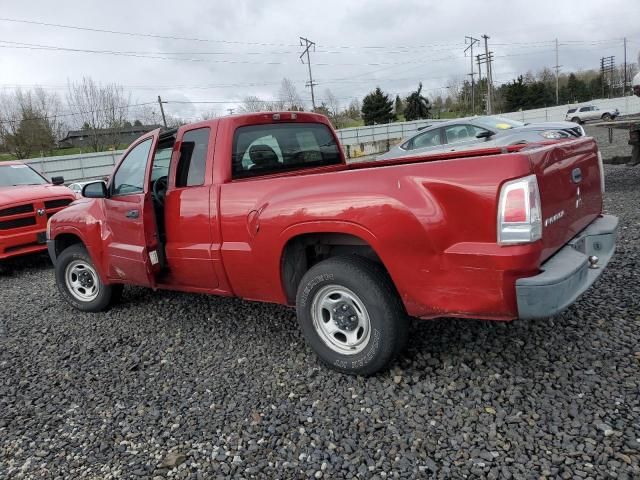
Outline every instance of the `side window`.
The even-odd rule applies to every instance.
[[[471,141],[471,140],[475,140],[475,136],[477,132],[484,130],[470,125],[453,125],[444,128],[448,144],[452,144]]]
[[[426,132],[414,138],[412,142],[410,142],[409,149],[413,149],[429,147],[441,145],[443,144],[440,132],[440,129],[434,129],[434,130]]]
[[[112,191],[112,195],[124,195],[144,192],[144,186],[145,172],[149,153],[152,143],[152,139],[148,139],[134,147],[127,155],[120,165],[113,178]]]
[[[331,131],[326,125],[315,123],[282,123],[239,127],[234,135],[232,158],[232,169],[234,179],[284,171],[338,164],[342,162],[341,152]]]
[[[586,112],[590,110],[590,108],[588,107],[583,107],[581,108],[580,108],[579,112]]]
[[[181,187],[196,186],[204,184],[207,158],[207,154],[210,132],[210,128],[199,128],[201,129],[191,130],[186,132],[183,137],[180,149],[180,157],[176,172],[176,187]]]

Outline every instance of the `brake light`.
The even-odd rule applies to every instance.
[[[498,243],[502,245],[530,243],[539,240],[542,236],[541,203],[537,180],[535,174],[507,182],[502,186],[498,206],[497,231]]]
[[[603,163],[603,159],[602,155],[600,151],[598,151],[598,164],[600,176],[600,180],[601,192],[603,195],[605,192],[605,177]]]

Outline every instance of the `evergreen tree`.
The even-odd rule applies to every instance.
[[[421,95],[422,87],[421,81],[417,90],[413,92],[406,98],[405,115],[405,119],[409,121],[429,118],[430,108],[429,100],[425,97]]]
[[[365,125],[382,124],[389,123],[397,118],[393,111],[393,100],[390,99],[388,95],[383,93],[378,86],[374,91],[364,97],[362,104],[362,116]]]
[[[395,101],[395,112],[396,116],[402,115],[404,112],[404,104],[402,100],[399,95],[397,95]]]

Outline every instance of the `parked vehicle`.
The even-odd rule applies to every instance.
[[[96,180],[92,181],[88,181],[76,182],[69,184],[69,189],[70,189],[75,193],[77,197],[81,197],[82,190],[84,186],[90,183],[92,183]]]
[[[584,136],[584,131],[581,127],[569,122],[549,122],[528,124],[498,116],[479,116],[438,123],[422,129],[417,133],[401,142],[385,153],[376,158],[380,160],[417,155],[428,153],[439,153],[451,151],[461,151],[486,147],[494,147],[528,143],[537,143],[541,141],[567,139]]]
[[[620,115],[619,109],[606,109],[602,110],[595,106],[591,105],[581,107],[571,108],[566,113],[565,120],[580,124],[584,123],[588,121],[599,120],[608,121],[613,120]]]
[[[68,205],[74,200],[74,194],[66,187],[62,186],[64,179],[60,177],[54,177],[51,183],[29,166],[16,161],[6,161],[0,163],[0,261],[15,256],[46,250],[46,242],[45,231],[48,218]]]
[[[97,182],[84,186],[84,197],[49,220],[48,250],[55,265],[56,283],[64,299],[79,310],[93,312],[104,310],[119,296],[123,284],[230,296],[297,307],[298,322],[308,343],[325,363],[345,373],[371,374],[384,367],[406,342],[410,316],[424,318],[448,316],[504,320],[542,318],[558,313],[576,300],[598,277],[614,252],[617,218],[602,214],[603,170],[596,143],[590,137],[540,146],[525,145],[348,164],[327,118],[313,113],[277,112],[220,117],[162,133],[158,130],[141,137],[126,150],[108,184]]]

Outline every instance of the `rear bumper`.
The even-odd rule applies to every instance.
[[[614,254],[618,221],[617,216],[603,215],[594,221],[541,266],[542,273],[531,277],[517,279],[516,286],[518,317],[524,319],[545,318],[559,313],[575,302],[579,296],[587,290],[599,276]],[[599,259],[597,264],[598,268],[590,268],[588,258],[596,255]]]

